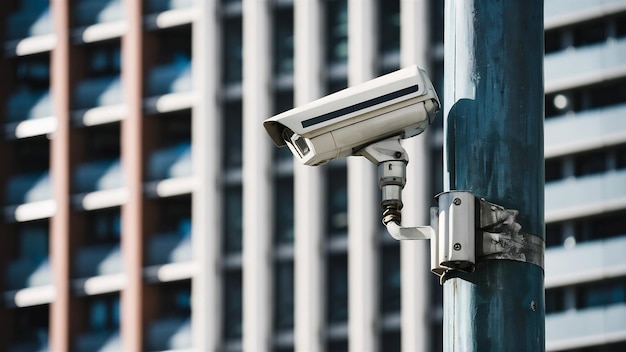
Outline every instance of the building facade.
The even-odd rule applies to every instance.
[[[443,1],[423,0],[14,0],[0,3],[0,35],[3,45],[0,92],[1,122],[5,132],[1,142],[0,196],[4,211],[0,224],[1,351],[185,350],[218,351],[441,351],[443,302],[436,277],[429,272],[427,243],[395,243],[380,224],[375,166],[356,157],[315,168],[295,164],[288,150],[275,148],[260,124],[266,117],[413,63],[425,68],[443,98]],[[626,41],[626,1],[581,1],[545,0],[546,173],[546,270],[547,346],[548,351],[623,351],[626,338],[626,169]],[[406,142],[410,157],[404,214],[408,225],[426,224],[432,196],[442,189],[441,116],[426,134]]]

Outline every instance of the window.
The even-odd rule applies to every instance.
[[[544,40],[545,54],[547,54],[561,50],[562,47],[561,42],[562,39],[560,30],[552,30],[550,31],[545,31],[544,36]]]
[[[548,314],[562,311],[565,309],[564,302],[564,288],[553,288],[551,289],[547,289],[545,293],[545,310],[546,314]]]
[[[160,204],[162,204],[161,210],[159,213],[160,224],[159,228],[160,232],[175,233],[181,236],[186,236],[190,234],[191,220],[191,196],[187,195],[165,198],[160,199]]]
[[[589,88],[590,108],[595,108],[619,104],[626,102],[626,81],[622,80],[619,80]]]
[[[36,350],[48,349],[42,347],[47,346],[49,325],[49,305],[37,305],[39,306],[25,307],[13,311],[14,321],[14,333],[11,339],[18,345],[25,345],[29,347],[23,350],[31,349],[35,346],[40,347]],[[8,314],[3,317],[8,317]]]
[[[577,288],[577,308],[581,309],[582,308],[602,306],[626,302],[626,278],[620,278],[620,279],[582,285]]]
[[[378,41],[378,47],[379,55],[382,55],[392,53],[399,53],[400,49],[400,0],[378,0],[378,30],[379,36]]]
[[[622,145],[622,146],[617,147],[615,151],[616,159],[615,163],[616,167],[616,169],[626,169],[626,145]]]
[[[110,331],[118,330],[120,325],[120,303],[119,294],[107,294],[109,295],[91,296],[86,298],[87,302],[87,328],[89,332]]]
[[[224,194],[224,222],[224,243],[226,252],[231,253],[241,252],[242,248],[242,235],[243,231],[242,220],[242,187],[239,185],[226,187]]]
[[[574,157],[575,169],[575,176],[583,176],[591,174],[600,173],[607,169],[606,164],[606,152],[603,150],[599,150],[577,155]]]
[[[344,64],[347,62],[348,52],[348,17],[347,0],[326,0],[326,13],[325,17],[327,20],[326,27],[326,43],[328,43],[326,54],[327,63],[330,65],[339,64]]]
[[[275,329],[279,331],[292,329],[294,325],[294,265],[292,261],[287,262],[280,262],[276,264],[275,269],[276,276],[275,277],[274,301]]]
[[[38,137],[17,140],[15,143],[15,156],[16,166],[15,173],[28,173],[48,170],[49,166],[49,140],[44,136],[36,136]]]
[[[382,250],[382,267],[381,276],[382,282],[380,299],[381,299],[380,305],[383,313],[398,312],[400,311],[401,301],[401,282],[400,259],[400,245],[386,245]]]
[[[327,213],[325,217],[327,223],[326,227],[328,235],[335,235],[345,233],[347,230],[348,224],[347,201],[347,175],[345,167],[340,168],[329,168],[326,185],[327,205],[326,207]]]
[[[401,331],[384,331],[381,335],[381,351],[402,351],[401,346],[402,346],[401,339]]]
[[[229,271],[225,273],[224,298],[224,335],[225,339],[236,339],[241,338],[242,334],[242,274],[240,270],[235,271]]]
[[[15,76],[15,89],[18,90],[22,89],[29,90],[45,90],[49,89],[50,83],[50,59],[48,54],[38,54],[40,55],[35,55],[23,57],[16,59]]]
[[[293,74],[294,64],[294,39],[293,16],[293,8],[282,8],[274,11],[274,64],[274,73],[277,75],[289,75]]]
[[[594,240],[614,237],[624,235],[626,234],[626,224],[623,220],[626,215],[626,211],[614,212],[616,213],[605,214],[595,217],[578,220],[575,224],[576,237],[577,241],[590,241]]]
[[[188,279],[184,281],[167,283],[159,285],[158,289],[161,295],[158,308],[160,318],[186,318],[190,316],[191,312],[191,283]]]
[[[242,105],[241,101],[227,103],[224,107],[223,132],[222,144],[224,152],[223,153],[223,165],[227,168],[240,168],[243,162],[242,141],[243,130],[242,123]]]
[[[120,240],[121,230],[121,216],[119,208],[113,208],[109,209],[99,210],[87,213],[87,226],[86,237],[88,243],[93,244],[118,244]]]
[[[294,201],[293,178],[282,178],[277,180],[276,183],[274,199],[274,205],[275,243],[280,244],[293,243],[294,237]]]
[[[222,43],[223,62],[222,79],[225,84],[240,83],[242,80],[243,56],[242,21],[241,16],[237,18],[229,18],[224,21],[224,37]]]
[[[330,323],[346,322],[348,319],[348,281],[347,254],[340,255],[335,255],[328,257],[327,266],[327,278],[328,282],[327,287],[327,292],[328,296],[327,303],[327,321]]]
[[[119,75],[121,70],[121,53],[119,40],[113,40],[111,41],[103,42],[96,44],[90,45],[86,47],[86,75],[91,78]]]
[[[607,37],[605,19],[600,19],[602,20],[592,21],[582,25],[578,25],[574,28],[573,33],[573,40],[574,46],[583,46],[605,41]]]
[[[558,158],[552,159],[545,159],[545,182],[549,182],[559,180],[563,178],[562,169],[562,159]]]
[[[563,223],[551,223],[546,225],[546,247],[550,247],[559,246],[563,244],[562,237],[562,229]]]
[[[107,159],[118,159],[120,156],[120,123],[112,123],[90,127],[83,130],[85,134],[85,154],[87,157],[87,161],[93,161]]]

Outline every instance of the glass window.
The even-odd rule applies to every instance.
[[[327,61],[329,65],[338,64],[343,64],[347,63],[348,51],[348,17],[347,0],[326,0],[326,13],[325,17],[327,21],[325,28],[326,28],[326,42],[328,45],[326,52]]]
[[[545,159],[545,182],[549,182],[559,180],[563,177],[562,174],[562,159],[558,158],[551,159]]]
[[[238,185],[236,186],[227,186],[224,192],[224,200],[225,204],[224,209],[224,217],[225,221],[224,228],[224,243],[226,252],[230,253],[237,252],[241,252],[242,248],[242,235],[243,231],[242,220],[242,187]]]
[[[326,185],[327,203],[327,213],[325,218],[327,222],[326,226],[328,235],[335,235],[345,233],[348,227],[347,198],[347,175],[345,167],[336,168],[329,168]]]
[[[222,51],[223,55],[223,74],[223,82],[227,84],[234,83],[238,83],[242,82],[243,56],[242,21],[241,16],[237,18],[229,18],[224,21],[224,38],[222,42],[223,47]]]
[[[12,337],[13,340],[16,344],[20,345],[24,344],[31,348],[35,346],[40,347],[36,350],[45,350],[48,348],[40,348],[47,345],[48,341],[49,319],[49,305],[37,305],[39,306],[25,307],[14,310],[12,315],[14,318],[14,333]]]
[[[562,237],[562,223],[551,223],[546,225],[546,247],[550,247],[559,246],[563,244]]]
[[[402,351],[401,346],[402,346],[401,339],[401,331],[384,331],[381,335],[381,351],[385,351],[389,352],[396,351]]]
[[[382,267],[381,276],[382,282],[380,299],[381,299],[380,305],[383,313],[398,312],[400,311],[401,303],[401,282],[400,259],[400,246],[395,244],[385,246],[382,251]]]
[[[108,294],[110,295],[91,296],[87,298],[88,330],[92,332],[117,330],[120,325],[120,303],[119,294]]]
[[[342,352],[349,351],[349,343],[347,339],[339,339],[335,340],[331,340],[327,342],[327,349],[325,349],[329,352]]]
[[[86,161],[93,161],[107,159],[116,159],[120,157],[120,123],[111,123],[91,127],[84,129],[85,137],[85,151]]]
[[[191,195],[183,195],[183,196],[164,198],[159,201],[162,206],[159,214],[160,224],[159,228],[160,232],[175,233],[181,236],[186,236],[190,235],[191,217]]]
[[[378,0],[378,25],[379,41],[378,46],[379,54],[382,55],[392,53],[398,53],[400,50],[400,26],[401,22],[400,9],[400,0]]]
[[[35,55],[23,57],[16,59],[15,76],[15,89],[18,90],[22,89],[29,90],[42,90],[50,88],[50,59],[49,54],[38,54],[40,55]]]
[[[561,33],[558,29],[544,32],[544,38],[545,54],[547,54],[561,50],[561,39],[562,41]]]
[[[282,8],[274,12],[274,73],[278,75],[289,75],[293,74],[294,64],[294,39],[293,16],[293,8]]]
[[[121,232],[121,218],[120,207],[94,211],[87,213],[87,224],[86,239],[89,244],[115,244],[119,243]]]
[[[274,203],[275,239],[275,243],[280,244],[293,243],[294,237],[294,193],[293,178],[281,178],[276,181],[274,200],[275,204]]]
[[[626,37],[626,15],[622,15],[615,18],[616,27],[615,32],[616,30],[616,37],[619,38]]]
[[[181,112],[177,112],[169,114],[160,115],[157,124],[159,129],[158,138],[158,143],[159,147],[163,148],[175,146],[184,143],[190,143],[191,139],[191,114],[189,110]]]
[[[242,126],[242,105],[241,101],[228,103],[224,107],[224,112],[223,127],[224,131],[222,141],[224,150],[223,157],[223,163],[226,168],[238,168],[242,166],[243,159],[242,144],[243,127]]]
[[[602,306],[618,303],[622,303],[626,302],[626,278],[622,278],[617,280],[604,281],[599,283],[587,284],[577,287],[577,308],[581,309],[582,308]]]
[[[241,338],[242,334],[242,274],[240,270],[235,271],[229,271],[225,273],[224,300],[224,335],[225,339],[234,339]]]
[[[574,157],[575,169],[575,176],[582,176],[591,174],[600,173],[606,170],[606,152],[603,150],[599,150],[577,155]]]
[[[20,139],[15,142],[15,173],[27,173],[43,171],[49,169],[49,161],[50,151],[48,138],[44,136],[36,136],[38,137],[24,139]]]
[[[160,319],[161,318],[186,318],[190,316],[191,312],[191,283],[189,279],[184,281],[159,284],[158,289],[161,296],[158,305]]]
[[[626,145],[624,145],[617,147],[615,151],[616,161],[616,169],[625,169],[626,167]]]
[[[294,324],[294,265],[292,261],[287,262],[280,262],[276,264],[275,272],[276,274],[275,278],[274,307],[275,322],[274,320],[275,330],[289,330],[293,328]]]
[[[334,255],[329,257],[327,263],[327,281],[328,279],[327,290],[328,297],[327,304],[327,320],[329,323],[346,322],[348,319],[348,271],[347,254],[343,254],[341,255]]]
[[[545,290],[545,306],[546,314],[563,311],[565,309],[564,302],[564,288],[553,288]]]
[[[608,106],[616,104],[620,104],[626,102],[626,81],[622,80],[618,80],[609,83],[596,86],[589,89],[590,104],[589,108],[595,108]]]
[[[573,31],[573,40],[574,46],[583,46],[605,41],[607,37],[605,19],[600,19],[602,20],[593,21],[580,25],[576,26]]]
[[[48,220],[44,221],[30,222],[20,225],[18,232],[19,240],[19,258],[27,259],[33,263],[39,263],[48,258],[49,247],[48,240]]]
[[[91,78],[119,75],[121,70],[121,57],[120,40],[111,40],[113,41],[102,42],[90,45],[86,47],[86,75]]]

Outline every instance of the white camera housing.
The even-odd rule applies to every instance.
[[[440,102],[430,80],[425,71],[416,66],[411,66],[329,95],[304,105],[282,113],[264,121],[264,126],[276,145],[280,147],[287,145],[298,160],[307,165],[319,165],[334,159],[359,154],[359,150],[375,142],[391,137],[408,138],[422,133],[434,119],[436,113],[440,108]]]

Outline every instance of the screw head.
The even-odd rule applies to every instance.
[[[460,243],[456,243],[453,245],[453,249],[456,251],[460,251],[462,247]]]
[[[400,159],[402,157],[402,153],[398,151],[397,150],[394,154],[394,156],[396,159]]]
[[[462,203],[461,199],[457,198],[456,197],[453,201],[453,204],[458,206],[459,205]]]

